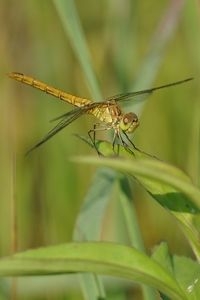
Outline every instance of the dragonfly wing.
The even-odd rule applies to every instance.
[[[44,136],[42,140],[41,140],[31,148],[27,151],[26,155],[27,155],[35,149],[42,145],[43,144],[51,138],[57,133],[70,124],[85,113],[86,113],[91,110],[98,106],[99,107],[103,107],[108,104],[105,102],[93,102],[95,103],[91,103],[82,107],[78,107],[58,117],[53,119],[52,121],[61,119],[57,125]]]
[[[49,121],[52,122],[62,119],[68,118],[70,116],[74,115],[76,112],[77,111],[81,110],[82,111],[85,113],[91,109],[93,109],[98,106],[101,107],[103,104],[105,107],[105,103],[107,102],[93,102],[89,104],[82,107],[78,107],[68,112],[54,118]]]
[[[191,80],[193,80],[193,78],[189,78],[175,82],[152,88],[138,91],[134,92],[124,93],[125,94],[120,94],[110,97],[105,100],[110,101],[112,101],[113,100],[117,102],[129,100],[131,98],[139,95],[150,94],[157,90],[173,86],[181,84]]]
[[[31,148],[27,151],[26,155],[27,155],[35,149],[42,145],[43,144],[47,141],[64,128],[81,116],[85,111],[84,109],[78,108],[79,109],[75,109],[69,112],[64,115],[63,116],[61,121],[51,130],[36,144]]]

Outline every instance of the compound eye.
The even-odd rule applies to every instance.
[[[120,126],[120,128],[124,131],[128,133],[132,133],[136,128],[139,124],[138,118],[136,114],[131,112],[132,113],[128,113],[123,116]]]
[[[138,120],[138,119],[136,114],[132,113],[128,113],[124,115],[123,120],[123,121],[125,125],[130,124],[134,122],[134,123],[139,121]]]

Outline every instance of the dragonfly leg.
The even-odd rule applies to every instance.
[[[119,138],[121,142],[121,143],[126,151],[135,156],[134,152],[132,151],[128,145],[123,139],[120,133],[119,134]]]
[[[135,155],[133,151],[132,151],[128,145],[123,139],[119,131],[115,131],[113,141],[113,151],[118,157],[119,155],[119,153],[120,145],[121,144],[127,152],[131,153],[131,154]],[[116,138],[118,137],[119,141],[121,142],[117,144],[116,144]],[[115,150],[115,144],[116,146],[117,145],[117,153]]]
[[[102,154],[98,149],[96,145],[96,131],[99,130],[105,130],[105,128],[98,128],[96,127],[101,125],[99,123],[95,123],[97,124],[94,124],[93,129],[92,129],[88,131],[88,134],[93,145],[98,154],[99,155],[101,156]]]
[[[116,138],[119,137],[118,132],[114,131],[114,134],[112,143],[112,147],[114,154],[117,154],[115,155],[119,156],[119,144],[116,143]],[[115,146],[117,146],[117,151],[115,151]]]
[[[89,130],[88,133],[89,136],[92,142],[92,143],[98,154],[99,155],[103,155],[98,149],[96,143],[96,132],[99,131],[107,131],[111,129],[113,129],[113,127],[109,124],[106,125],[106,126],[100,123],[96,123],[95,125],[94,123],[93,129]],[[113,151],[115,154],[115,146],[116,138],[118,134],[117,131],[114,136],[112,144]],[[118,149],[117,153],[119,153],[119,146],[118,144]]]
[[[135,145],[130,139],[128,135],[124,132],[123,132],[130,144],[132,145],[134,149],[152,158],[159,160],[156,156],[150,154],[142,150],[141,150],[137,147]]]

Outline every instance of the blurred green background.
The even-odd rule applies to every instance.
[[[0,4],[0,74],[1,96],[0,107],[1,115],[0,138],[0,187],[1,193],[0,226],[0,256],[9,255],[15,247],[19,250],[46,245],[71,241],[76,218],[95,173],[95,168],[70,162],[70,156],[96,154],[85,144],[72,135],[76,132],[85,135],[94,122],[92,117],[82,117],[28,157],[23,157],[26,150],[41,138],[51,127],[49,120],[71,109],[72,107],[40,92],[9,79],[5,73],[16,71],[30,75],[47,83],[73,94],[97,100],[119,93],[148,88],[193,76],[195,80],[183,85],[156,92],[138,106],[131,102],[131,109],[139,114],[141,123],[134,136],[135,144],[143,150],[179,167],[189,174],[195,184],[199,185],[199,133],[200,105],[199,101],[200,55],[200,41],[199,2],[178,0],[168,1],[134,1],[128,0],[86,1],[76,1],[76,7],[90,58],[85,57],[82,41],[79,42],[79,29],[73,28],[74,13],[71,1],[30,0],[26,1],[2,0]],[[136,195],[135,200],[140,224],[146,246],[148,250],[161,240],[167,240],[172,251],[178,254],[191,255],[191,250],[171,216],[156,204],[141,188],[136,186]],[[45,298],[39,283],[26,279],[26,285],[21,285],[21,299],[81,299],[70,291],[65,291],[66,278],[57,290],[52,283],[55,293],[45,294]],[[112,203],[108,208],[108,217],[102,239],[117,240],[117,228],[121,225],[120,214]],[[16,213],[17,219],[17,236],[14,240],[13,221]],[[9,285],[2,283],[2,295],[9,290]],[[126,299],[133,299],[129,293]],[[81,62],[85,61],[86,67]]]

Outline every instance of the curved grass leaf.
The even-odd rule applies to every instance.
[[[0,260],[0,275],[5,276],[45,275],[69,273],[74,272],[91,272],[120,277],[142,283],[153,287],[165,294],[172,299],[179,300],[189,299],[184,291],[180,288],[179,284],[175,281],[168,270],[165,270],[162,266],[152,259],[133,248],[117,244],[109,243],[91,243],[73,243],[31,250],[21,253],[16,254],[10,257],[6,258]]]
[[[119,145],[119,156],[113,153],[112,145],[108,142],[102,141],[97,142],[98,149],[102,155],[101,157],[81,157],[74,159],[78,162],[92,163],[93,164],[110,167],[134,176],[156,200],[164,207],[174,211],[186,212],[195,214],[196,213],[200,213],[200,192],[192,183],[189,177],[181,170],[175,167],[157,159],[150,155],[141,151],[134,150],[128,151],[123,147]],[[175,198],[171,198],[173,194]],[[176,193],[179,192],[179,197]]]
[[[109,143],[103,142],[99,142],[98,148],[105,156],[112,155],[112,158],[98,157],[86,157],[76,158],[76,162],[82,162],[95,164],[97,165],[110,167],[129,175],[135,178],[152,196],[157,202],[172,213],[177,219],[186,237],[190,243],[197,257],[200,259],[199,228],[196,224],[198,224],[200,209],[200,192],[192,183],[189,177],[179,169],[165,163],[156,159],[149,158],[147,154],[134,150],[134,153],[126,152],[123,147],[120,147],[120,157],[113,156],[113,150]]]

